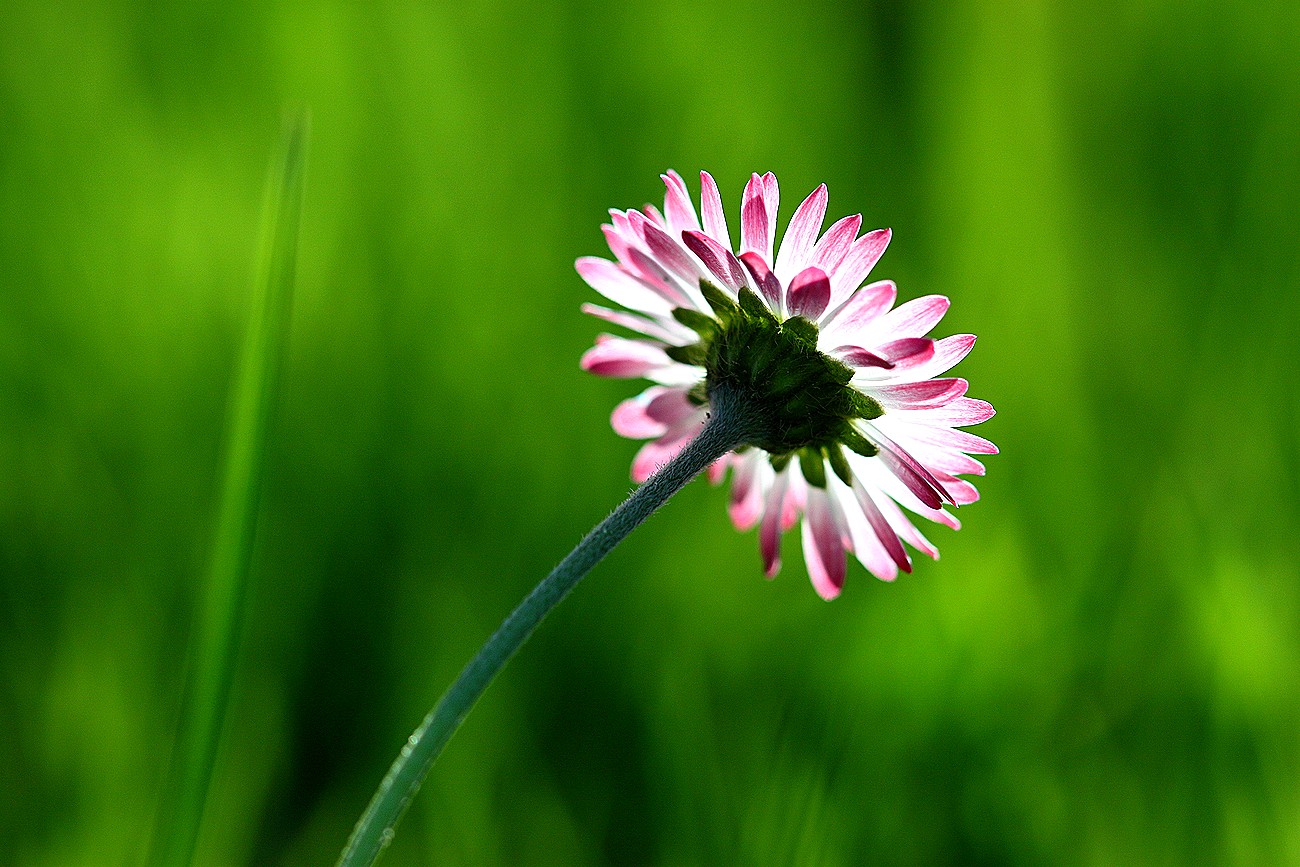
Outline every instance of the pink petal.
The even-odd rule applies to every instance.
[[[667,222],[663,216],[653,204],[646,204],[643,209],[646,219],[661,229],[667,229]]]
[[[676,236],[683,230],[700,228],[700,224],[683,179],[675,170],[669,170],[666,174],[660,176],[666,185],[665,206],[668,228],[671,235]]]
[[[908,452],[885,435],[877,427],[871,427],[865,434],[879,449],[878,457],[896,478],[900,481],[926,506],[933,509],[940,509],[943,500],[951,500],[942,486],[930,471],[922,465]]]
[[[711,273],[734,293],[747,283],[745,270],[732,252],[723,247],[706,233],[692,231],[685,231],[682,236],[684,243],[701,261]]]
[[[894,363],[885,358],[860,347],[848,346],[840,346],[828,353],[851,367],[866,368],[877,368],[888,370],[894,367]]]
[[[924,338],[909,338],[888,343],[876,348],[874,352],[856,346],[842,346],[832,350],[832,354],[851,366],[879,368],[890,372],[888,378],[891,382],[899,378],[897,373],[929,361],[934,355],[934,341]]]
[[[907,371],[898,371],[897,378],[906,379],[918,379],[935,377],[948,371],[966,356],[974,346],[976,339],[974,335],[955,335],[935,341],[932,357],[914,365],[909,365]]]
[[[712,176],[707,172],[701,171],[701,208],[704,231],[717,242],[729,250],[733,248],[722,204],[719,190]]]
[[[905,431],[905,437],[934,447],[978,454],[999,454],[999,448],[988,440],[965,431],[922,424],[912,424],[905,420],[898,426]]]
[[[620,263],[628,265],[627,251],[632,242],[622,234],[613,225],[603,224],[601,228],[608,245]]]
[[[959,378],[925,380],[920,382],[883,385],[874,385],[867,390],[886,410],[895,409],[921,409],[942,406],[964,395],[968,387],[967,381]]]
[[[861,288],[854,294],[836,311],[828,317],[823,327],[823,334],[828,344],[843,342],[863,345],[857,338],[865,332],[866,328],[892,306],[896,297],[896,285],[891,281],[880,281]]]
[[[890,229],[879,229],[866,234],[856,240],[834,273],[832,281],[833,303],[838,304],[851,295],[866,279],[887,248],[892,234]]]
[[[697,415],[702,417],[704,410],[691,402],[687,396],[687,389],[652,386],[633,398],[621,402],[615,409],[611,417],[611,425],[617,434],[628,438],[637,439],[660,437],[672,428]]]
[[[581,357],[580,365],[583,370],[602,376],[617,378],[634,378],[643,376],[654,368],[676,364],[664,352],[661,347],[644,342],[606,335],[602,335],[596,344]]]
[[[690,441],[691,437],[680,437],[666,441],[662,439],[649,442],[642,446],[635,457],[632,466],[631,479],[638,484],[643,483],[661,467],[671,461]]]
[[[721,483],[724,479],[728,464],[725,456],[716,460],[710,464],[707,470],[707,474],[710,484],[717,485]]]
[[[872,333],[882,340],[925,336],[942,318],[950,304],[949,299],[940,295],[931,295],[915,299],[901,305],[883,316],[873,325]]]
[[[768,209],[764,200],[765,192],[763,180],[755,173],[747,184],[742,198],[741,217],[741,252],[756,252],[770,260],[769,226]]]
[[[909,574],[912,570],[912,564],[898,536],[874,500],[859,480],[855,476],[852,488],[855,497],[875,536],[896,566]]]
[[[911,366],[933,358],[936,350],[936,342],[927,338],[904,338],[885,343],[876,349],[879,353],[894,364]]]
[[[788,293],[788,306],[791,315],[802,316],[814,322],[826,308],[830,298],[830,282],[826,274],[820,268],[810,267],[797,274],[792,282]]]
[[[944,472],[936,471],[935,475],[941,483],[955,505],[968,505],[979,500],[979,492],[972,483]]]
[[[761,553],[764,565],[764,575],[772,579],[779,572],[781,564],[780,553],[781,521],[790,475],[788,471],[777,474],[774,484],[768,492],[759,533]]]
[[[991,405],[984,401],[965,397],[961,397],[942,407],[909,411],[907,419],[910,422],[937,425],[964,426],[982,423],[995,415],[995,411]]]
[[[680,243],[676,241],[662,230],[647,223],[644,228],[646,244],[659,263],[689,285],[694,285],[703,274],[699,270]]]
[[[671,320],[666,324],[637,314],[613,310],[589,303],[583,303],[580,308],[582,312],[662,341],[665,343],[675,345],[693,342],[693,333]]]
[[[909,425],[891,425],[888,433],[923,465],[932,471],[938,480],[943,481],[943,474],[956,475],[966,474],[977,475],[984,475],[986,469],[982,463],[960,451],[950,448],[934,446],[910,436]],[[886,428],[877,419],[877,427]]]
[[[764,189],[764,199],[767,209],[767,218],[768,233],[765,254],[768,261],[772,261],[772,254],[779,209],[779,188],[776,176],[771,172],[767,172],[762,178]]]
[[[652,418],[647,411],[648,404],[657,396],[669,390],[661,386],[652,386],[637,396],[623,401],[617,405],[611,415],[611,427],[621,436],[634,439],[644,439],[660,437],[668,428],[668,424]]]
[[[805,267],[823,222],[827,205],[827,190],[825,184],[821,184],[801,204],[791,219],[784,236],[774,269],[780,279],[785,280]]]
[[[641,275],[645,283],[661,296],[669,304],[669,311],[678,306],[690,307],[694,306],[680,289],[676,281],[663,266],[648,254],[634,247],[628,250],[628,256],[637,272]]]
[[[763,491],[758,479],[761,457],[747,455],[736,461],[728,510],[731,519],[736,528],[742,532],[751,528],[758,521],[763,509]]]
[[[887,496],[882,495],[878,498],[872,498],[888,521],[891,527],[899,536],[903,540],[918,550],[937,560],[939,556],[938,550],[912,523],[894,501]],[[948,517],[944,512],[938,514]]]
[[[611,301],[627,308],[653,314],[670,315],[672,306],[656,291],[612,262],[595,257],[584,257],[576,260],[575,267],[579,274],[592,288]]]
[[[739,258],[743,262],[772,311],[779,311],[781,307],[781,284],[769,269],[767,263],[762,256],[755,252],[746,252],[741,254]]]
[[[835,505],[825,490],[814,488],[808,492],[807,511],[802,529],[803,547],[805,559],[811,581],[816,591],[824,599],[829,600],[838,596],[843,586],[846,570],[846,539],[842,522],[835,513]]]
[[[811,254],[811,264],[821,268],[829,274],[834,274],[847,254],[861,225],[861,215],[853,215],[841,219],[832,225],[817,243]]]

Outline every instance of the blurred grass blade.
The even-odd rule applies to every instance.
[[[150,861],[154,865],[183,865],[191,862],[199,832],[231,687],[246,596],[266,448],[267,430],[287,341],[304,184],[308,118],[304,112],[287,122],[278,154],[273,161],[264,204],[258,267],[252,309],[228,409],[224,467],[209,570],[197,616],[178,734],[155,825]]]

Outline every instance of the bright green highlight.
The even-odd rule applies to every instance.
[[[159,866],[189,864],[203,821],[205,805],[228,706],[243,623],[267,447],[268,432],[287,343],[305,179],[308,121],[305,112],[288,121],[268,182],[263,217],[259,263],[245,339],[230,402],[225,461],[209,570],[201,601],[180,728],[173,751],[171,772],[161,797],[150,862]]]

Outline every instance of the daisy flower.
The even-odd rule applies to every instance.
[[[860,235],[861,215],[847,216],[821,232],[827,206],[826,186],[820,186],[798,207],[776,247],[779,190],[774,174],[752,175],[742,196],[738,247],[733,246],[718,187],[705,171],[698,213],[680,175],[667,172],[664,209],[611,210],[611,222],[602,227],[614,258],[581,257],[575,265],[583,279],[618,308],[584,304],[583,311],[637,334],[636,338],[602,334],[581,359],[582,368],[600,376],[648,379],[652,386],[614,408],[612,428],[624,437],[648,440],[633,460],[632,477],[641,483],[680,452],[699,432],[722,391],[738,398],[752,422],[745,444],[714,462],[708,472],[715,484],[731,471],[730,518],[742,532],[757,525],[765,575],[778,574],[782,534],[800,523],[804,557],[813,586],[827,600],[841,591],[849,552],[877,577],[888,581],[913,567],[907,546],[937,559],[938,552],[907,513],[958,529],[948,507],[972,503],[979,493],[962,475],[982,475],[985,467],[969,454],[996,454],[997,448],[987,440],[957,428],[984,422],[995,413],[988,403],[967,397],[965,379],[940,377],[972,350],[974,335],[928,338],[950,305],[946,296],[930,295],[894,307],[897,287],[888,280],[864,284],[892,237],[885,228]]]

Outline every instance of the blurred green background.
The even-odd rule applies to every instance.
[[[226,398],[250,301],[263,182],[285,107],[311,106],[313,128],[292,340],[272,438],[245,640],[198,858],[202,864],[330,863],[407,733],[506,612],[626,492],[633,445],[609,431],[608,411],[640,386],[580,374],[576,360],[601,327],[576,309],[596,297],[571,270],[576,256],[602,253],[604,209],[662,200],[661,170],[714,173],[734,222],[747,173],[773,169],[783,184],[782,220],[817,182],[829,183],[832,219],[854,211],[896,235],[876,274],[898,280],[903,297],[942,292],[955,302],[941,333],[978,332],[981,344],[959,370],[1000,413],[979,431],[1002,446],[960,533],[932,529],[944,557],[887,586],[855,566],[841,600],[825,605],[808,585],[793,536],[781,578],[762,581],[755,538],[730,529],[723,492],[697,481],[600,567],[514,661],[449,746],[385,857],[388,864],[1300,864],[1300,480],[1296,471],[1300,214],[1300,7],[1293,3],[744,3],[156,3],[9,3],[0,13],[0,859],[46,865],[135,863],[146,847],[177,716],[191,624],[210,544]]]

